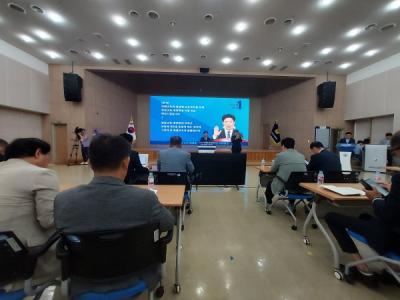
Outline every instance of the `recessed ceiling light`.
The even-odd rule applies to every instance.
[[[35,40],[31,37],[25,34],[19,34],[18,37],[22,40],[27,43],[35,43]]]
[[[170,42],[170,44],[173,48],[177,49],[182,47],[182,43],[178,40],[174,40]]]
[[[241,22],[236,23],[234,27],[234,30],[237,32],[241,32],[245,31],[248,27],[248,24],[245,22],[241,21]]]
[[[43,40],[51,40],[52,38],[52,36],[48,33],[45,31],[37,29],[38,30],[34,30],[33,33],[37,36]]]
[[[262,65],[267,66],[271,65],[273,62],[271,59],[264,59],[266,60],[262,61]]]
[[[58,13],[53,11],[45,11],[45,16],[53,22],[59,24],[65,23],[65,18]]]
[[[292,33],[294,35],[299,35],[305,32],[307,28],[306,27],[305,25],[297,25],[297,26],[293,28]]]
[[[329,47],[327,47],[323,49],[319,52],[321,53],[319,54],[326,55],[330,54],[333,50],[333,48]]]
[[[52,50],[46,50],[43,52],[47,55],[52,59],[56,59],[61,57],[62,56],[58,53]]]
[[[239,47],[239,45],[235,43],[229,43],[226,47],[226,49],[230,51],[234,51],[238,49]]]
[[[121,27],[127,25],[127,20],[123,17],[120,15],[113,15],[111,18],[112,21],[117,25]]]
[[[400,8],[400,0],[393,0],[395,1],[391,1],[386,7],[386,10],[389,11],[391,11],[396,10]]]
[[[126,41],[130,46],[135,47],[139,46],[140,45],[139,41],[134,38],[128,38]]]
[[[209,22],[213,21],[214,17],[212,14],[208,13],[203,16],[204,21]]]
[[[24,14],[26,13],[25,9],[21,6],[15,3],[9,3],[7,4],[9,8],[14,10],[20,13],[24,13]]]
[[[334,0],[319,0],[318,5],[321,7],[327,7],[334,3],[336,1]]]
[[[350,30],[346,33],[346,36],[350,38],[353,37],[354,37],[358,35],[362,32],[363,29],[361,27],[358,27],[354,28]]]
[[[232,62],[232,59],[228,57],[223,57],[225,58],[222,58],[221,62],[224,64],[228,64]]]
[[[206,46],[210,44],[211,43],[211,39],[209,37],[205,36],[203,38],[202,36],[199,40],[199,43],[204,46]]]
[[[353,64],[349,63],[341,63],[343,64],[339,65],[339,68],[344,69],[350,68],[349,67]]]
[[[139,12],[138,12],[135,10],[130,10],[128,14],[132,17],[135,17],[136,18],[140,16]]]
[[[174,61],[179,62],[179,63],[184,61],[184,58],[182,56],[178,55],[176,56],[174,56],[173,59]]]
[[[346,48],[345,51],[348,52],[354,52],[360,49],[363,46],[360,44],[352,44]]]
[[[304,61],[301,65],[302,68],[308,68],[314,63],[310,61],[306,61],[305,63]]]
[[[147,16],[151,19],[156,20],[154,19],[159,19],[160,17],[159,13],[153,10],[151,10],[147,12]]]
[[[140,54],[136,55],[136,58],[141,61],[147,61],[148,60],[148,56],[144,54]]]
[[[246,1],[250,4],[255,4],[259,2],[261,0],[248,0]]]
[[[105,56],[101,53],[96,51],[94,52],[92,52],[91,55],[95,58],[99,60],[103,59],[104,57]]]
[[[37,13],[43,14],[44,12],[42,8],[37,5],[32,4],[31,6],[30,4],[31,9]]]
[[[373,49],[368,51],[363,55],[370,57],[373,56],[379,52],[379,50],[377,49]]]

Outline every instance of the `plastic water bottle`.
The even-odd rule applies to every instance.
[[[265,159],[262,159],[261,162],[261,167],[263,167],[267,164],[266,163]]]
[[[321,171],[320,170],[317,177],[317,181],[318,185],[320,185],[324,184],[324,173]]]
[[[381,179],[381,175],[379,171],[376,171],[375,173],[375,177],[374,178],[375,182],[380,182],[382,178]]]
[[[155,187],[154,186],[154,179],[153,172],[150,172],[148,178],[148,186],[151,188]]]

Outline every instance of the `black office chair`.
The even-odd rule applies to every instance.
[[[286,182],[278,177],[276,177],[284,183],[284,191],[276,197],[274,197],[272,204],[268,204],[265,197],[265,210],[267,214],[272,215],[272,208],[274,204],[280,201],[283,202],[286,209],[293,219],[295,223],[291,226],[292,230],[297,230],[297,219],[292,210],[288,205],[289,201],[294,201],[294,209],[300,202],[307,206],[307,202],[313,201],[314,195],[305,189],[300,186],[299,183],[304,182],[309,182],[313,183],[316,182],[316,173],[313,171],[307,171],[303,172],[291,172],[290,176]]]
[[[327,183],[357,183],[359,182],[358,177],[359,179],[360,172],[354,171],[333,171],[335,172],[330,171],[326,173],[328,174],[324,174],[324,182]]]
[[[57,232],[47,240],[45,244],[29,248],[25,247],[15,234],[11,231],[7,231],[5,232],[0,232],[0,287],[18,280],[24,280],[24,289],[11,292],[6,292],[0,289],[0,300],[15,299],[22,299],[27,296],[31,296],[35,295],[35,299],[40,296],[47,287],[56,283],[56,281],[48,282],[40,286],[33,287],[32,280],[38,258],[47,252],[50,247],[60,238]]]
[[[169,231],[167,236],[160,238],[159,224],[148,224],[127,229],[80,233],[61,233],[61,239],[57,245],[57,258],[61,260],[62,281],[61,288],[62,295],[69,296],[69,282],[75,277],[81,280],[101,285],[101,282],[128,279],[148,267],[161,264],[163,274],[165,266],[167,245],[172,239],[173,231]],[[73,299],[80,300],[105,299],[126,299],[141,294],[144,290],[149,290],[149,299],[154,299],[154,292],[144,280],[140,280],[133,285],[127,288],[101,292],[86,291]],[[161,285],[155,290],[156,297],[162,297],[164,290],[162,283],[162,275],[158,279]]]

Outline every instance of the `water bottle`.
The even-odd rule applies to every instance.
[[[267,164],[266,163],[265,159],[262,159],[261,162],[261,167],[263,167]]]
[[[151,188],[153,188],[154,184],[154,177],[152,172],[150,172],[148,178],[148,186]]]
[[[319,171],[317,179],[318,185],[320,185],[324,184],[324,173],[321,171]]]
[[[379,171],[376,171],[375,173],[375,177],[374,178],[375,182],[380,182],[382,178],[381,179],[381,175]]]

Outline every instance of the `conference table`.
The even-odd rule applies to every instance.
[[[181,287],[180,282],[181,252],[181,238],[183,217],[184,201],[185,185],[154,185],[151,189],[156,191],[157,196],[161,204],[166,207],[171,208],[175,210],[177,222],[176,227],[176,253],[175,272],[174,293],[180,293]],[[77,186],[77,184],[60,184],[60,192]],[[148,185],[132,185],[140,188],[149,189]]]
[[[306,220],[303,226],[303,234],[304,240],[303,240],[306,245],[310,245],[310,240],[307,233],[308,227],[311,219],[313,219],[329,244],[333,255],[333,262],[335,271],[340,270],[339,256],[339,252],[334,242],[329,235],[326,230],[322,225],[317,215],[317,210],[318,202],[323,199],[327,201],[331,204],[337,207],[346,207],[363,206],[370,205],[370,200],[365,196],[343,196],[339,194],[326,189],[322,187],[316,183],[300,183],[300,186],[315,194],[316,198],[312,203],[311,209],[307,216]],[[363,189],[363,185],[356,183],[329,183],[329,185],[333,185],[337,187],[344,187],[353,188],[361,190]]]

